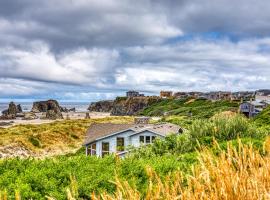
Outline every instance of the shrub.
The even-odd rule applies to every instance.
[[[213,137],[220,141],[226,140],[224,141],[235,139],[239,137],[241,137],[263,138],[266,136],[265,132],[261,131],[258,130],[254,124],[253,124],[247,119],[240,115],[229,116],[219,115],[209,120],[195,120],[189,128],[189,129],[188,133],[193,141],[196,140],[201,141],[202,138],[207,137]]]
[[[38,138],[34,137],[35,136],[30,136],[28,140],[29,140],[29,143],[30,141],[32,145],[36,147],[40,147],[39,148],[41,147],[41,143]]]

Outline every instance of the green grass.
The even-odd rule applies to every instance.
[[[228,111],[232,111],[236,112],[238,109],[239,105],[237,102],[223,101],[219,101],[213,102],[209,100],[199,99],[194,100],[188,99],[179,100],[171,99],[165,99],[160,102],[156,103],[155,103],[145,109],[140,113],[141,115],[152,116],[161,116],[165,114],[170,115],[187,116],[191,116],[194,118],[209,118],[213,116],[215,114],[219,112]]]
[[[263,144],[267,135],[264,129],[257,129],[256,123],[238,115],[227,116],[222,115],[218,115],[209,119],[192,119],[182,116],[164,118],[163,121],[170,121],[179,124],[186,122],[186,132],[178,136],[174,135],[169,136],[162,140],[157,139],[153,145],[149,145],[143,148],[133,150],[133,154],[123,160],[112,156],[108,156],[104,158],[85,157],[83,147],[75,154],[69,154],[40,160],[38,159],[14,159],[0,160],[0,191],[6,190],[10,198],[14,200],[14,190],[18,191],[23,199],[45,199],[46,196],[53,197],[57,199],[66,199],[66,190],[71,182],[70,177],[75,177],[78,184],[78,196],[82,199],[90,199],[91,192],[100,193],[104,191],[111,193],[115,191],[115,186],[112,182],[116,175],[123,180],[128,180],[129,184],[137,188],[141,194],[145,194],[148,182],[148,177],[145,169],[149,166],[155,170],[161,178],[177,170],[181,170],[183,174],[188,176],[191,172],[194,165],[196,165],[198,152],[206,146],[210,148],[214,153],[219,154],[222,149],[227,149],[227,142],[231,143],[235,146],[239,145],[238,140],[240,138],[243,144],[252,144],[263,153]],[[86,127],[94,121],[83,120],[78,122],[68,121],[58,122],[51,124],[36,126],[24,126],[19,129],[15,127],[8,132],[18,137],[24,136],[28,141],[30,136],[34,137],[28,142],[35,147],[36,141],[32,139],[38,139],[42,148],[45,144],[41,137],[38,130],[42,130],[42,134],[48,134],[44,128],[50,128],[48,132],[53,132],[55,137],[66,135],[72,140],[78,140],[70,133],[70,129],[75,130],[80,127]],[[118,122],[121,120],[131,121],[131,118],[114,118],[110,121]],[[76,131],[76,136],[81,136]],[[103,122],[110,119],[103,119]]]
[[[261,126],[268,125],[270,125],[270,106],[269,106],[260,113],[256,116],[255,116],[254,120],[256,123],[257,124]]]

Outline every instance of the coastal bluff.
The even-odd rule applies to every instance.
[[[148,96],[150,97],[118,97],[114,100],[102,101],[95,102],[90,104],[88,110],[92,112],[110,112],[112,116],[127,116],[136,115],[142,110],[154,103],[161,101],[161,97],[152,96]]]

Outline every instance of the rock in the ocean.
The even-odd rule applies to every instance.
[[[62,107],[60,106],[61,113],[62,112],[69,112],[69,109],[65,108],[67,107]]]
[[[76,112],[76,108],[75,107],[68,110],[70,112]]]
[[[20,104],[19,103],[16,107],[16,112],[18,113],[22,113],[22,109]]]
[[[46,101],[34,102],[33,105],[32,112],[45,112],[46,114],[46,119],[63,119],[63,117],[61,111],[62,108],[60,107],[58,102],[55,100],[50,100]]]
[[[24,120],[33,120],[38,118],[35,113],[31,112],[27,112],[29,113],[25,113],[23,119]]]
[[[17,109],[17,107],[15,103],[14,102],[10,102],[9,105],[8,109],[3,111],[2,114],[3,114],[0,118],[1,119],[5,119],[3,120],[8,119],[6,120],[11,119],[16,119]]]

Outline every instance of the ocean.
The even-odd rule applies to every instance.
[[[89,108],[90,102],[63,102],[59,101],[60,106],[65,107],[69,109],[76,107],[76,112],[83,112],[87,111],[88,106]],[[20,104],[24,112],[31,111],[33,103],[34,102],[13,102],[17,105],[18,104]],[[2,111],[8,108],[8,106],[9,102],[0,102],[0,116]]]

